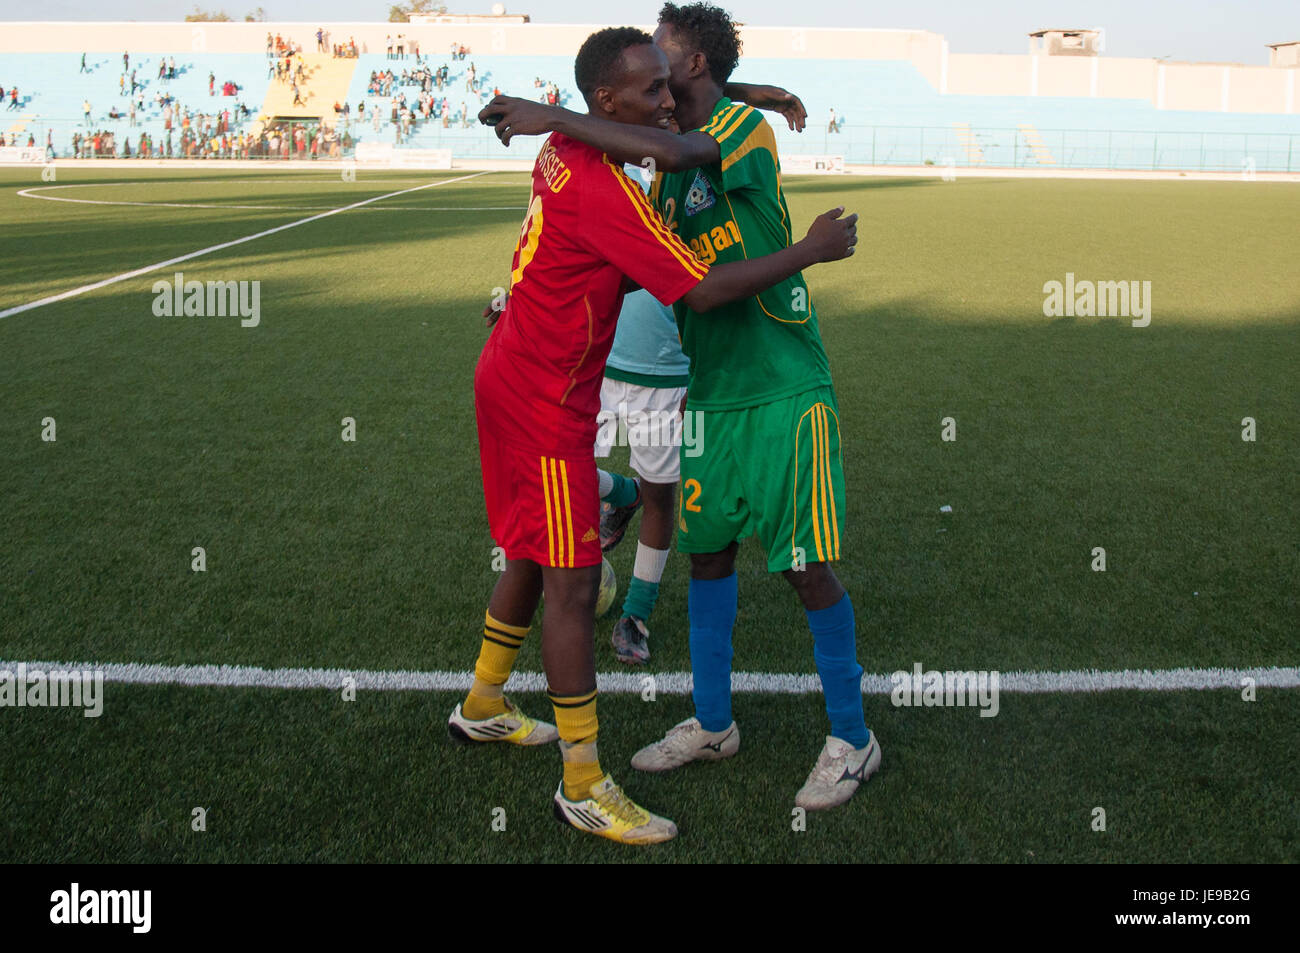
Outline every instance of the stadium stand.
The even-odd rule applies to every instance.
[[[72,156],[72,136],[82,138],[100,131],[112,133],[121,156],[123,144],[129,141],[132,155],[136,154],[141,133],[165,149],[167,134],[164,97],[171,97],[173,154],[178,154],[186,113],[197,135],[206,120],[215,129],[218,115],[229,111],[236,132],[255,118],[267,92],[267,58],[261,54],[197,54],[192,51],[131,55],[123,84],[123,54],[92,53],[86,56],[86,72],[81,70],[81,53],[0,55],[0,81],[25,93],[23,108],[3,115],[5,138],[33,135],[41,146],[51,139],[56,156]],[[159,67],[162,60],[175,61],[175,78],[159,78]],[[131,120],[130,70],[136,71],[136,116]],[[249,119],[240,121],[236,117],[238,104],[248,107]],[[223,85],[234,83],[234,95],[223,95]],[[91,104],[88,118],[84,104]]]
[[[763,82],[776,78],[800,95],[809,111],[808,130],[797,136],[775,123],[781,153],[843,154],[848,162],[875,165],[945,165],[968,166],[1094,168],[1241,171],[1243,158],[1252,157],[1256,170],[1292,171],[1300,169],[1300,115],[1158,110],[1148,100],[1107,98],[941,95],[910,62],[841,61],[819,64],[803,60],[745,59],[733,77],[740,81]],[[839,133],[829,132],[827,118],[832,108],[842,121]]]
[[[451,149],[457,158],[500,158],[504,154],[491,131],[474,123],[474,115],[496,90],[532,99],[545,98],[538,81],[558,84],[560,104],[582,109],[581,99],[573,85],[571,56],[488,52],[453,60],[441,44],[425,43],[421,63],[408,51],[404,58],[388,57],[380,44],[362,44],[360,56],[343,58],[308,51],[304,56],[303,105],[294,106],[291,84],[269,78],[267,58],[258,35],[256,52],[144,53],[130,63],[142,85],[143,103],[132,126],[126,96],[121,95],[122,54],[92,53],[87,58],[88,73],[80,71],[80,53],[0,53],[0,83],[20,90],[19,108],[3,110],[0,129],[9,144],[51,138],[56,156],[70,156],[72,135],[103,129],[131,139],[134,153],[141,131],[159,145],[166,139],[160,93],[173,95],[198,131],[217,111],[241,102],[251,111],[247,120],[233,122],[233,133],[258,134],[271,119],[288,118],[340,129],[345,152],[357,142],[387,143],[398,147]],[[1241,171],[1246,164],[1260,171],[1300,171],[1300,113],[1157,108],[1142,82],[1130,83],[1134,97],[1067,95],[975,95],[942,91],[909,59],[816,59],[794,56],[743,58],[735,79],[778,83],[800,94],[809,111],[808,130],[798,136],[774,121],[782,154],[838,155],[855,164]],[[445,89],[432,88],[434,111],[426,118],[418,107],[421,86],[401,83],[401,71],[445,66],[450,74]],[[391,68],[397,80],[386,96],[369,91],[370,75]],[[172,81],[157,78],[159,56],[175,57],[179,76]],[[392,120],[403,99],[414,110],[410,129]],[[475,66],[478,92],[465,88],[471,63]],[[238,85],[236,97],[219,95],[226,80]],[[81,109],[86,99],[93,105],[88,125]],[[217,96],[209,95],[208,74],[215,75]],[[1211,64],[1193,64],[1185,69],[1218,69]],[[1284,79],[1288,70],[1263,71]],[[108,117],[115,106],[121,118]]]
[[[393,101],[403,96],[412,106],[422,92],[418,84],[401,85],[401,73],[419,68],[410,54],[404,59],[390,59],[382,53],[359,56],[347,93],[351,111],[350,133],[358,141],[378,141],[416,148],[452,148],[455,156],[467,158],[501,157],[501,147],[494,135],[476,122],[476,113],[492,98],[493,90],[499,88],[503,93],[542,101],[545,87],[534,85],[539,80],[560,86],[559,104],[571,108],[585,109],[572,83],[572,58],[553,56],[472,56],[464,60],[423,56],[423,65],[435,70],[446,65],[449,79],[441,91],[435,84],[430,92],[438,104],[438,114],[418,118],[411,134],[398,138],[391,120]],[[369,93],[370,75],[391,69],[397,77],[389,96]],[[466,88],[470,63],[476,67],[477,94]],[[440,110],[444,101],[448,107],[448,122],[444,128]],[[360,120],[358,106],[365,102],[365,120]],[[379,129],[375,129],[374,116],[376,109],[380,118]]]

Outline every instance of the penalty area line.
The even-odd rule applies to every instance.
[[[340,689],[350,677],[358,689],[385,691],[468,691],[473,678],[472,671],[375,671],[339,668],[289,668],[267,669],[253,666],[21,661],[0,661],[0,678],[15,673],[20,663],[29,672],[101,671],[106,682],[130,684],[293,689]],[[1026,694],[1086,693],[1124,690],[1164,691],[1242,688],[1242,679],[1252,678],[1257,688],[1300,688],[1300,667],[1263,667],[1242,669],[1216,668],[1183,668],[1158,670],[999,672],[999,691]],[[646,687],[645,679],[653,675],[655,692],[678,695],[692,692],[690,672],[613,672],[596,674],[599,691],[614,694],[640,694]],[[746,694],[805,694],[821,692],[819,677],[809,674],[733,672],[731,692]],[[535,672],[513,672],[506,688],[515,692],[545,692],[545,675]],[[891,675],[864,674],[861,690],[868,695],[889,695],[896,684]]]
[[[330,209],[324,212],[245,236],[126,272],[60,293],[0,311],[0,319],[64,300],[224,249],[232,247],[390,198],[430,188],[475,178],[489,173],[485,171],[429,183],[376,196],[345,206]]]

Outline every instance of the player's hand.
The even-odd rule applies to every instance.
[[[485,327],[492,328],[497,323],[504,310],[505,302],[494,298],[484,309],[482,313],[485,320]]]
[[[547,105],[515,97],[501,95],[493,98],[478,114],[479,122],[493,126],[500,141],[508,146],[513,135],[540,135],[554,130],[553,123],[556,117],[557,108]]]
[[[747,87],[746,103],[764,110],[779,112],[787,121],[790,130],[800,132],[804,131],[807,115],[807,111],[799,97],[781,87],[764,85],[753,85]]]
[[[857,241],[857,213],[842,218],[845,208],[841,206],[820,215],[814,220],[804,240],[809,246],[816,262],[827,262],[841,260],[853,255]]]

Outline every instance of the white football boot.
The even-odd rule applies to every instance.
[[[632,757],[631,764],[635,769],[650,772],[662,772],[671,770],[692,761],[717,761],[735,755],[739,747],[739,729],[734,721],[724,731],[712,732],[704,730],[697,718],[692,717],[674,726],[662,740],[643,748]]]
[[[509,699],[505,697],[506,711],[490,718],[481,720],[470,720],[462,714],[462,706],[458,704],[448,720],[448,733],[453,740],[460,744],[496,742],[502,741],[523,746],[536,746],[556,741],[560,735],[554,725],[531,718],[518,709]]]
[[[673,821],[654,814],[632,801],[607,773],[601,781],[591,786],[588,797],[578,801],[571,801],[565,796],[563,782],[559,787],[554,798],[554,814],[558,820],[581,831],[626,844],[648,844],[664,842],[677,836],[678,830]]]
[[[818,810],[836,806],[849,800],[860,786],[878,769],[881,758],[880,746],[874,730],[867,745],[861,749],[856,749],[849,743],[833,736],[827,736],[825,745],[805,784],[796,795],[795,805],[808,810]]]

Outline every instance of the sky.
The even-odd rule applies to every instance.
[[[1026,53],[1029,31],[1046,28],[1105,28],[1105,55],[1267,65],[1266,44],[1300,40],[1300,0],[986,0],[928,0],[923,4],[851,0],[716,0],[742,22],[762,26],[917,28],[940,33],[948,39],[951,51],[962,53]],[[191,0],[0,0],[0,20],[179,20],[197,4]],[[386,21],[391,0],[202,0],[197,5],[206,10],[222,10],[237,20],[260,5],[272,21]],[[528,13],[534,22],[608,25],[652,23],[660,0],[612,3],[608,0],[502,0],[510,13]],[[487,14],[495,0],[448,0],[450,12]]]

